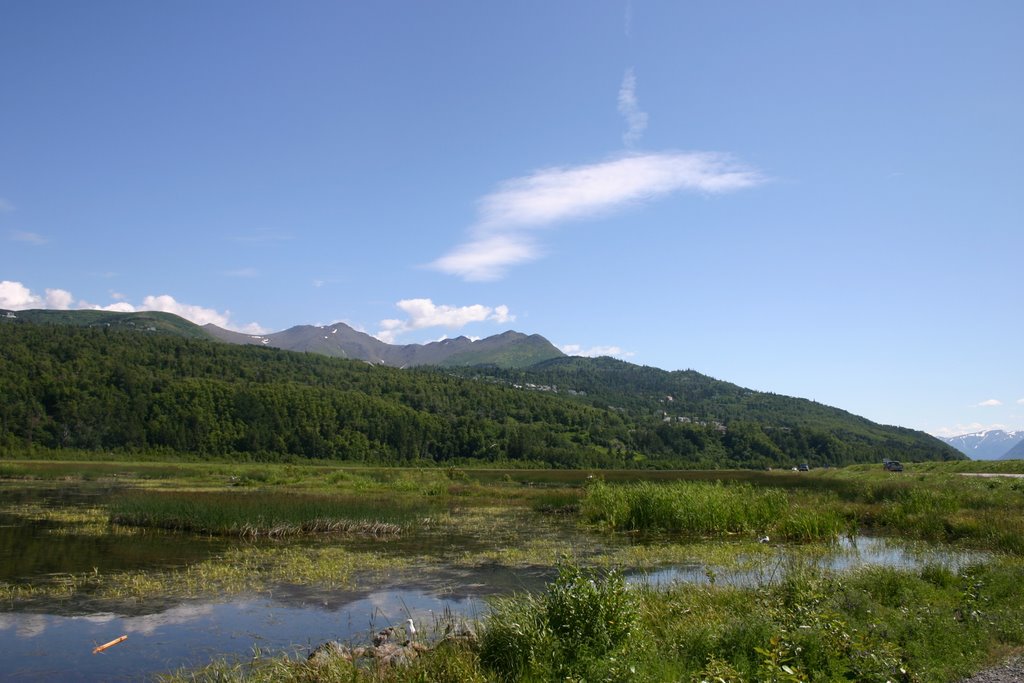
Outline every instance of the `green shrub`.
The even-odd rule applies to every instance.
[[[529,669],[536,669],[539,664],[550,656],[551,638],[543,618],[545,609],[542,599],[529,595],[495,599],[481,640],[480,661],[483,666],[495,674],[503,681],[518,681]]]
[[[599,578],[570,563],[560,565],[557,579],[548,587],[545,603],[547,625],[558,640],[563,651],[563,656],[572,659],[583,653],[603,655],[623,645],[629,638],[636,622],[637,607],[634,597],[626,588],[622,574],[613,571]]]
[[[599,575],[582,569],[574,563],[564,562],[559,565],[558,575],[542,596],[520,596],[497,600],[487,622],[481,644],[480,659],[483,666],[503,681],[534,680],[589,680],[593,678],[608,680],[622,680],[633,675],[635,667],[621,656],[634,631],[638,616],[638,602],[618,572]]]

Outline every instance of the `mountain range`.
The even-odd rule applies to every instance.
[[[945,442],[971,458],[977,460],[1015,459],[1024,458],[1024,431],[1006,431],[998,429],[994,430],[986,430],[973,433],[944,438],[939,437]]]
[[[202,329],[215,339],[229,343],[267,346],[285,350],[317,353],[329,356],[360,360],[397,367],[407,367],[423,365],[451,366],[491,364],[500,367],[525,367],[541,361],[565,355],[541,335],[528,335],[513,331],[509,331],[482,339],[472,340],[464,336],[423,344],[391,345],[340,322],[325,326],[296,326],[280,332],[263,335],[248,335],[223,329],[213,324],[206,324]]]
[[[492,365],[505,368],[524,367],[565,355],[541,335],[527,335],[512,330],[476,341],[463,336],[425,344],[391,345],[340,322],[324,326],[299,325],[279,332],[262,335],[253,335],[227,330],[212,324],[200,326],[169,313],[147,311],[126,313],[87,310],[71,311],[34,309],[23,311],[0,310],[0,318],[13,321],[168,333],[191,338],[208,338],[232,344],[261,346],[363,361],[395,367]]]

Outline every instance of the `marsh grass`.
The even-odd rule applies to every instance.
[[[106,525],[108,516],[106,510],[99,506],[58,506],[48,505],[41,502],[31,502],[8,506],[2,509],[4,513],[20,517],[27,520],[51,522],[68,525],[94,525],[99,524]]]
[[[548,514],[574,514],[579,512],[582,496],[580,490],[559,488],[551,490],[543,490],[536,493],[531,497],[530,505],[534,510]]]
[[[582,505],[583,518],[614,530],[675,532],[697,536],[710,536],[745,533],[768,533],[785,539],[805,541],[835,539],[850,526],[839,513],[807,503],[799,504],[794,495],[777,488],[759,488],[747,483],[731,484],[700,482],[651,483],[645,482],[615,486],[599,481],[588,487]]]
[[[429,512],[429,507],[415,501],[390,498],[355,497],[258,491],[254,492],[156,492],[128,494],[113,501],[110,506],[110,522],[119,525],[155,528],[204,534],[251,538],[263,536],[272,537],[324,533],[342,533],[384,536],[399,534],[405,526]]]

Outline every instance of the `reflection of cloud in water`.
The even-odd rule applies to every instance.
[[[93,614],[75,617],[71,617],[74,619],[80,619],[91,623],[102,624],[116,620],[120,618],[118,615],[111,613],[96,613]]]
[[[49,624],[50,617],[46,615],[30,614],[0,614],[0,630],[4,630],[13,628],[17,636],[21,638],[33,638],[40,635],[45,632]]]
[[[213,604],[196,604],[194,605],[181,605],[156,614],[124,618],[122,622],[123,630],[128,633],[151,635],[161,627],[184,624],[209,617],[213,612],[214,608]]]

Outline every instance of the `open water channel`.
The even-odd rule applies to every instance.
[[[155,595],[143,600],[102,601],[87,595],[0,603],[0,680],[134,680],[157,673],[202,666],[218,656],[249,658],[256,648],[265,653],[289,652],[301,656],[328,639],[365,645],[373,631],[412,618],[426,638],[448,618],[474,620],[486,614],[488,597],[541,589],[556,571],[550,566],[505,566],[484,561],[468,565],[447,561],[463,547],[504,546],[545,534],[578,558],[609,548],[609,544],[667,542],[594,534],[565,521],[530,512],[512,528],[452,539],[441,530],[421,530],[391,541],[340,538],[316,541],[365,547],[374,543],[388,555],[387,569],[357,574],[348,589],[280,582],[256,593],[183,598]],[[113,533],[75,533],[74,527],[2,512],[27,502],[66,506],[95,504],[109,493],[101,489],[0,488],[0,582],[11,584],[52,580],[54,575],[139,569],[156,571],[184,567],[226,551],[237,541],[165,532],[150,532],[126,536]],[[957,565],[980,558],[943,548],[904,544],[888,538],[847,538],[815,556],[820,565],[842,570],[865,564],[913,566],[929,561]],[[714,581],[750,585],[775,579],[798,548],[773,544],[771,556],[754,570],[715,569],[696,561],[627,573],[628,581],[664,585],[677,581],[700,582]],[[128,640],[94,656],[93,647],[126,634]],[[424,552],[436,559],[423,563]]]

